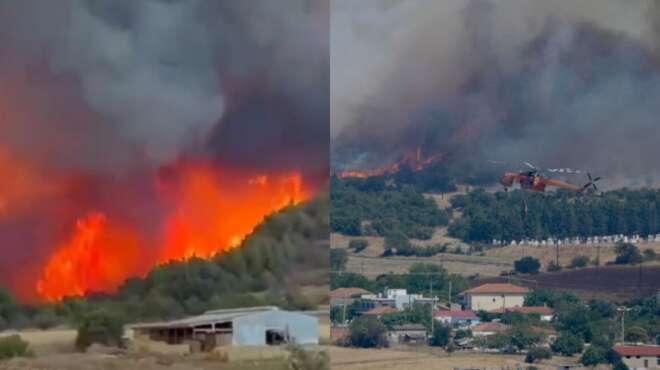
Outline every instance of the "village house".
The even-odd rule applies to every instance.
[[[540,321],[551,322],[554,316],[554,311],[550,307],[544,306],[524,306],[522,307],[516,307],[504,308],[500,307],[496,309],[489,311],[491,313],[498,314],[502,314],[508,312],[514,312],[524,314],[526,315],[531,314],[536,314],[540,316]]]
[[[381,307],[377,307],[363,313],[361,314],[364,316],[368,316],[375,317],[379,319],[384,315],[400,312],[396,309],[391,307],[383,306]]]
[[[443,324],[448,325],[453,325],[461,327],[473,326],[480,323],[480,319],[473,311],[469,310],[461,311],[441,310],[434,313],[435,320]]]
[[[625,365],[631,370],[654,369],[660,369],[660,346],[655,346],[647,345],[645,346],[622,345],[618,346],[614,346],[613,350],[618,353]]]
[[[503,324],[499,322],[487,322],[472,326],[471,330],[474,337],[484,337],[492,335],[499,333],[504,333],[512,328],[511,326]]]
[[[405,324],[403,325],[395,325],[388,331],[387,335],[388,343],[391,345],[399,344],[422,343],[426,343],[427,337],[427,331],[425,325],[417,324]]]
[[[439,298],[426,298],[419,294],[408,294],[407,289],[386,289],[384,292],[378,295],[362,295],[360,301],[360,309],[364,312],[380,307],[389,307],[394,308],[400,311],[412,307],[414,303],[431,304],[437,304]]]
[[[476,311],[480,310],[491,311],[499,308],[504,309],[516,307],[522,307],[524,303],[524,297],[531,291],[527,288],[507,283],[489,283],[467,290],[462,293],[464,305],[470,310]]]
[[[368,295],[373,293],[361,288],[350,287],[352,288],[339,288],[334,290],[330,292],[330,303],[331,307],[347,305],[351,305],[355,301],[363,295]]]

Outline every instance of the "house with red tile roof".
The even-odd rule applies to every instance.
[[[469,310],[457,311],[445,310],[435,311],[434,316],[435,320],[443,324],[448,325],[468,326],[472,326],[476,325],[480,323],[480,318],[473,311]]]
[[[499,308],[503,309],[517,307],[522,307],[524,303],[524,298],[530,291],[528,288],[507,283],[487,283],[463,292],[462,294],[466,308],[475,311],[480,310],[491,311]]]
[[[474,326],[471,329],[473,336],[477,337],[482,336],[488,336],[493,335],[499,333],[503,333],[511,329],[510,325],[503,324],[499,322],[486,322]]]
[[[638,369],[660,369],[660,346],[652,345],[643,345],[639,346],[635,345],[618,345],[613,347],[613,349],[621,358],[621,359],[628,368],[633,370]]]
[[[381,318],[383,315],[395,313],[401,312],[400,311],[394,308],[386,306],[381,306],[372,309],[363,313],[362,314],[362,315],[367,316],[373,316],[377,318]]]
[[[345,305],[343,304],[349,305],[356,299],[361,297],[363,295],[373,294],[365,289],[353,287],[348,288],[339,288],[334,290],[330,292],[330,305],[332,306]]]

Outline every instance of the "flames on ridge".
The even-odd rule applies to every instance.
[[[414,172],[420,171],[431,164],[439,161],[443,158],[442,154],[438,154],[427,156],[422,155],[421,147],[418,146],[414,152],[410,152],[402,157],[402,159],[392,163],[369,170],[345,170],[338,173],[338,178],[359,178],[364,179],[375,176],[381,176],[396,173],[406,166]]]
[[[156,201],[163,212],[159,219],[156,235],[150,235],[139,227],[124,220],[114,218],[103,210],[93,209],[79,216],[65,237],[47,248],[50,252],[43,262],[34,288],[41,300],[58,301],[66,297],[82,296],[91,292],[113,293],[127,278],[145,275],[153,267],[167,262],[185,260],[192,257],[209,258],[237,247],[265,217],[288,206],[297,204],[310,197],[310,190],[306,189],[300,173],[284,174],[251,174],[244,170],[222,169],[212,163],[177,163],[160,171],[153,184]],[[0,197],[6,210],[18,207],[19,201],[43,194],[41,187],[26,186],[30,184],[38,185],[39,175],[28,171],[29,165],[12,171],[20,181],[20,173],[24,178],[23,185],[32,192],[16,194],[11,183],[0,189]],[[6,175],[9,161],[6,155],[0,157],[0,170]],[[30,296],[29,292],[18,292],[20,296]]]

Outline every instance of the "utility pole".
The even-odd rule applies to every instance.
[[[621,306],[617,308],[617,311],[621,313],[621,343],[625,345],[625,313],[631,309],[624,306]]]
[[[559,267],[559,243],[557,243],[556,246],[556,267]]]
[[[430,306],[431,320],[431,335],[433,335],[434,329],[434,315],[433,286],[433,281],[432,276],[434,276],[430,274],[429,276],[430,280],[430,292],[431,302]]]
[[[448,289],[448,301],[449,309],[451,310],[452,299],[451,298],[452,286],[452,282],[450,279]]]

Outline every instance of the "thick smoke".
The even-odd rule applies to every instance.
[[[247,176],[301,174],[306,190],[311,191],[328,181],[329,102],[329,4],[328,0],[261,0],[239,1],[188,0],[30,0],[20,1],[0,0],[0,175],[11,179],[0,185],[0,286],[33,286],[45,259],[71,232],[76,220],[92,211],[102,211],[112,221],[134,228],[147,238],[158,239],[171,204],[162,201],[162,187],[181,164],[204,163],[223,173]],[[145,245],[156,245],[160,240],[146,240]]]
[[[333,165],[337,167],[369,167],[421,146],[424,152],[442,153],[449,158],[482,162],[489,158],[514,162],[528,160],[541,166],[585,168],[609,177],[660,175],[660,168],[657,164],[659,132],[657,118],[660,111],[660,63],[658,57],[658,7],[650,1],[506,1],[418,1],[364,2],[356,10],[345,1],[332,2],[332,133]]]
[[[29,99],[41,99],[47,102],[24,102],[38,110],[57,113],[50,123],[28,121],[22,129],[13,129],[8,143],[25,152],[33,151],[23,144],[37,145],[36,133],[48,125],[59,130],[80,130],[72,120],[84,119],[86,133],[76,140],[92,147],[90,153],[73,146],[57,148],[65,165],[121,168],[133,163],[138,158],[153,164],[170,161],[184,153],[211,153],[219,149],[209,145],[209,136],[218,130],[229,104],[256,94],[282,93],[295,111],[306,111],[310,103],[323,108],[324,90],[328,91],[328,2],[289,0],[284,3],[261,0],[247,3],[239,1],[224,2],[197,0],[47,1],[29,0],[20,2],[4,1],[0,3],[0,73],[14,74],[17,69],[25,78],[13,83],[26,91]],[[296,130],[295,135],[313,134],[318,147],[328,140],[317,133],[326,131],[322,111],[303,116],[304,123],[281,120],[271,123],[278,130]],[[230,87],[256,84],[245,96]],[[255,148],[260,155],[277,147],[277,143],[270,143],[267,147]],[[47,100],[63,99],[67,110]],[[103,156],[94,155],[96,147],[106,149]],[[247,111],[255,107],[245,104],[239,108]],[[58,95],[67,94],[68,98],[53,97],[55,88]],[[86,112],[84,117],[71,117],[82,111]],[[271,86],[268,92],[261,88],[267,84]],[[308,164],[299,160],[300,167]]]

